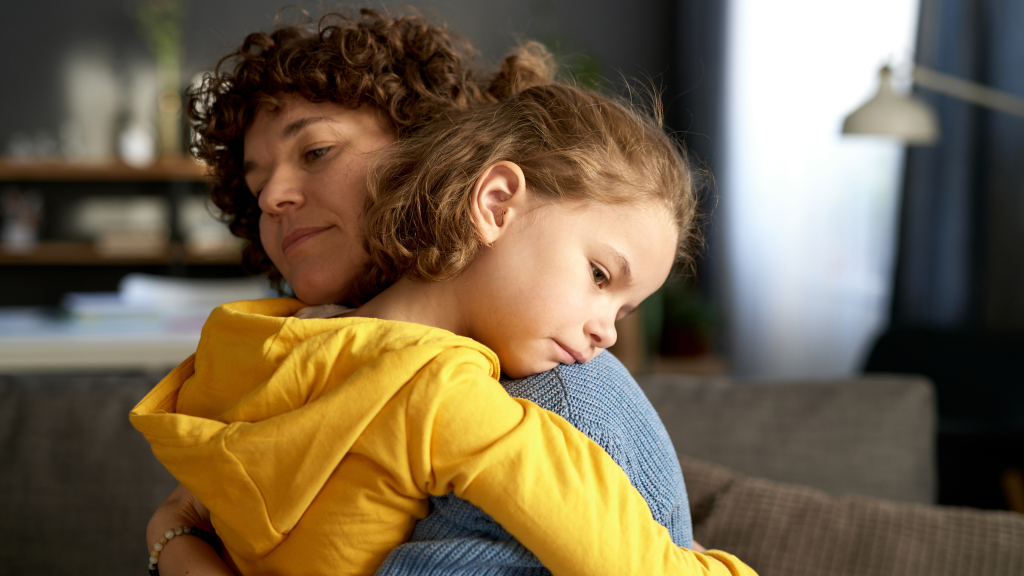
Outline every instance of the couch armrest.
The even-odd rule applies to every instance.
[[[913,504],[854,496],[834,497],[812,488],[747,477],[712,463],[681,456],[693,514],[695,539],[709,548],[718,548],[736,555],[763,576],[1017,576],[1024,573],[1024,514]]]
[[[760,382],[756,385],[688,377],[663,375],[642,378],[638,380],[665,424],[678,454],[718,463],[747,475],[814,487],[833,495],[855,494],[906,502],[933,503],[935,496],[935,399],[931,385],[926,379],[902,376],[874,377],[818,382],[786,383]]]

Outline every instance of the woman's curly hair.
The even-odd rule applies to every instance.
[[[487,168],[502,160],[519,164],[532,195],[551,201],[594,201],[613,205],[652,204],[666,208],[678,233],[677,260],[690,265],[699,239],[697,220],[697,194],[701,172],[691,169],[684,149],[663,130],[658,100],[653,103],[653,115],[618,99],[568,85],[550,84],[530,88],[500,102],[442,116],[382,153],[371,168],[364,220],[364,244],[370,257],[368,267],[355,288],[359,302],[367,300],[401,277],[424,281],[445,281],[458,277],[472,263],[482,246],[471,212],[473,186]]]
[[[443,27],[431,24],[420,14],[397,15],[368,8],[349,13],[336,12],[325,15],[315,24],[292,24],[278,27],[271,33],[258,32],[248,35],[238,49],[221,59],[212,73],[190,91],[188,111],[195,132],[190,151],[208,166],[212,185],[211,196],[233,234],[246,240],[242,263],[250,273],[265,273],[277,284],[282,277],[265,252],[259,236],[260,207],[245,183],[243,168],[243,139],[261,104],[275,102],[275,97],[290,92],[313,102],[332,102],[356,108],[365,105],[375,107],[400,139],[440,112],[495,101],[524,86],[550,81],[554,71],[549,54],[539,45],[529,44],[505,60],[500,71],[487,77],[477,74],[470,65],[474,54],[470,45]]]

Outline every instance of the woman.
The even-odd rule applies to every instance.
[[[337,304],[358,304],[355,288],[366,260],[359,237],[359,222],[366,190],[366,169],[375,151],[412,132],[426,119],[443,111],[501,99],[515,85],[546,83],[552,78],[549,58],[540,46],[529,46],[504,62],[500,71],[485,83],[468,68],[470,49],[418,16],[397,17],[363,9],[357,16],[330,15],[316,27],[286,26],[270,34],[251,34],[239,50],[225,58],[192,100],[191,110],[200,138],[194,152],[212,168],[214,200],[225,213],[233,233],[249,241],[244,257],[249,269],[267,274],[273,281],[287,280],[297,298],[312,306],[300,312],[304,317],[337,315]],[[621,465],[649,504],[654,517],[668,528],[676,545],[691,546],[690,518],[682,476],[666,432],[633,380],[609,353],[589,363],[564,366],[538,376],[504,383],[509,393],[532,401],[559,414],[596,441]],[[412,541],[396,549],[382,567],[381,574],[492,569],[501,574],[545,573],[543,566],[496,523],[473,506],[451,495],[433,500],[429,517],[418,525]],[[151,542],[170,525],[206,525],[203,506],[180,486],[151,519],[147,541]],[[160,570],[165,576],[218,564],[214,550],[197,538],[178,539],[161,556]]]

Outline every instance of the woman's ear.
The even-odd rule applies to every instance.
[[[509,223],[523,212],[527,195],[524,175],[522,169],[514,162],[502,161],[487,167],[483,173],[477,180],[472,193],[471,213],[482,243],[489,244],[497,240],[508,227]]]

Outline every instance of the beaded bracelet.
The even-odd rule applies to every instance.
[[[153,547],[150,551],[149,564],[149,572],[150,576],[159,576],[159,571],[157,566],[160,554],[166,544],[176,536],[184,534],[189,534],[198,537],[211,546],[219,555],[220,549],[220,540],[216,535],[195,526],[181,526],[167,530],[158,542],[154,543]]]

